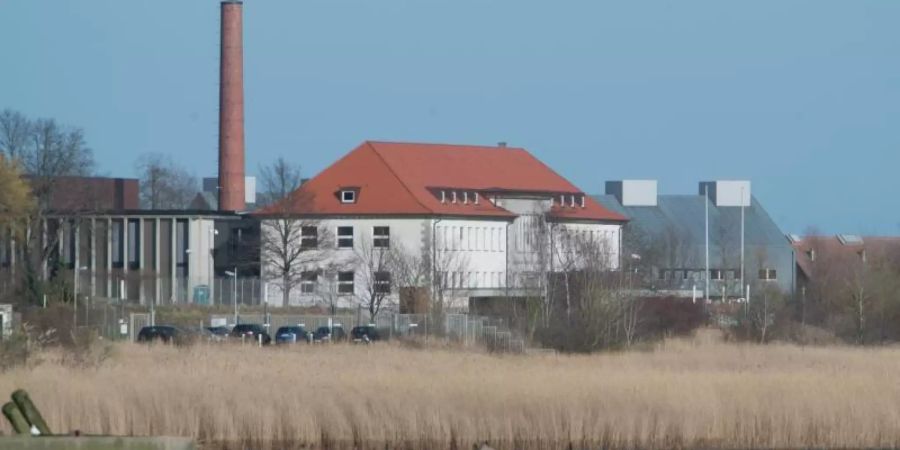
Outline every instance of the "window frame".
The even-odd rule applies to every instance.
[[[318,227],[314,226],[301,226],[301,246],[300,244],[301,249],[314,249],[318,248]],[[306,232],[311,229],[314,233],[313,232],[312,236],[307,235]],[[313,241],[311,245],[308,244],[309,241]]]
[[[378,294],[391,294],[392,290],[392,277],[390,271],[375,271],[373,274],[373,284],[374,292]]]
[[[317,271],[303,271],[301,273],[300,290],[301,294],[311,294],[315,293],[318,281],[318,277],[319,275]]]
[[[336,245],[335,243],[337,249],[353,249],[355,244],[354,241],[355,235],[355,231],[353,226],[342,225],[344,226],[337,226],[336,229]],[[350,235],[342,235],[341,233],[342,229],[350,229]],[[346,244],[349,239],[349,245],[342,245],[342,243]]]
[[[390,226],[372,226],[372,240],[374,248],[379,248],[386,249],[390,248]],[[379,229],[383,229],[386,230],[386,234],[378,234]]]
[[[337,292],[338,295],[351,295],[355,294],[355,271],[339,271],[336,276]],[[349,274],[350,280],[342,280],[342,275],[346,275]],[[349,289],[346,288],[349,286]]]
[[[357,202],[357,192],[352,189],[342,189],[340,192],[340,200],[342,204],[353,204]],[[349,199],[348,197],[349,194]]]
[[[764,268],[759,270],[758,274],[760,280],[765,281],[778,281],[777,274],[777,269]]]

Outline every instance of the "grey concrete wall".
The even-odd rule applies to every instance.
[[[192,450],[196,448],[191,440],[186,438],[164,437],[136,437],[132,438],[118,437],[27,437],[0,437],[0,450],[103,450]]]

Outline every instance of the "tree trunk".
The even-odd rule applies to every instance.
[[[290,294],[291,289],[290,282],[290,277],[288,273],[284,273],[282,279],[282,306],[285,307],[289,306]]]

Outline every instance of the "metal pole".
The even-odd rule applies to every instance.
[[[745,283],[745,207],[746,205],[744,193],[744,189],[742,186],[741,191],[741,261],[740,263],[741,267],[740,280],[742,289]]]
[[[73,328],[77,330],[77,308],[78,304],[77,299],[77,282],[73,282]],[[78,268],[76,264],[75,271],[75,280],[77,280],[77,274]]]
[[[237,268],[235,265],[234,269],[233,284],[233,293],[232,293],[234,309],[234,324],[237,325],[238,317],[238,313],[237,294],[236,296],[237,290],[237,277],[238,275]]]
[[[707,303],[709,301],[710,287],[710,265],[709,258],[710,260],[709,239],[709,208],[708,185],[704,185],[705,220],[705,299]]]
[[[264,299],[263,297],[264,313],[264,322],[268,330],[269,324],[268,299],[268,283],[264,283],[263,288],[263,293]]]

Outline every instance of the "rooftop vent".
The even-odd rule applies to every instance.
[[[657,206],[658,185],[656,180],[622,180],[620,181],[610,181],[606,183],[606,194],[614,196],[622,206]]]
[[[747,207],[751,206],[751,185],[750,181],[734,180],[721,180],[717,181],[701,182],[699,186],[699,195],[707,195],[716,207]]]

